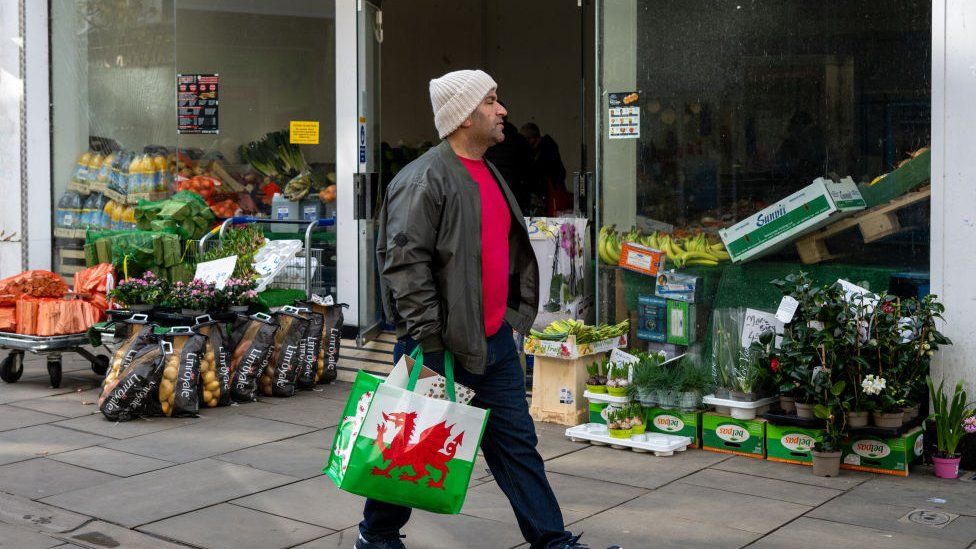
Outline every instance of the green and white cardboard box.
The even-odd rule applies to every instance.
[[[804,428],[767,423],[766,430],[767,460],[772,461],[810,465],[812,461],[811,451],[815,443],[821,441],[824,431],[820,429]]]
[[[766,446],[766,421],[762,419],[746,420],[739,420],[709,412],[702,414],[702,448],[706,450],[761,459],[765,458]]]
[[[685,412],[657,407],[645,408],[645,421],[648,432],[655,432],[672,435],[689,437],[692,441],[691,447],[700,447],[701,441],[701,435],[700,431],[702,414],[698,411],[690,412]]]
[[[921,457],[923,453],[923,428],[918,427],[899,437],[887,438],[880,438],[865,436],[854,436],[846,438],[843,447],[841,468],[845,469],[902,476],[907,476],[909,472],[909,466]]]
[[[740,262],[773,252],[800,236],[837,220],[842,217],[865,208],[865,202],[853,181],[848,177],[837,183],[821,178],[816,179],[812,184],[725,229],[718,231],[733,262]]]

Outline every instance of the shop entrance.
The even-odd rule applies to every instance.
[[[543,0],[531,2],[468,0],[383,1],[381,10],[365,1],[359,19],[359,131],[366,136],[365,157],[361,156],[355,188],[357,203],[364,204],[371,217],[358,219],[360,245],[359,282],[359,333],[361,342],[375,337],[381,315],[375,259],[375,216],[387,185],[401,168],[439,142],[433,123],[428,81],[452,70],[481,68],[499,83],[499,96],[509,112],[507,137],[528,144],[520,132],[533,135],[533,129],[556,146],[564,171],[554,190],[529,183],[529,166],[502,171],[523,207],[525,215],[544,215],[551,213],[586,215],[585,203],[574,201],[576,173],[587,171],[593,114],[589,94],[581,88],[584,77],[592,74],[592,6],[573,0]]]

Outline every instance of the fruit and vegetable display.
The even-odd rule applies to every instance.
[[[581,321],[570,319],[555,320],[542,331],[531,329],[529,335],[534,338],[549,341],[566,341],[570,335],[574,336],[577,344],[591,343],[625,335],[629,330],[629,319],[614,325],[600,324],[596,326],[588,325]]]
[[[677,231],[670,233],[656,231],[649,233],[644,233],[633,227],[627,233],[617,232],[615,224],[600,228],[598,240],[598,254],[602,263],[609,265],[618,265],[620,261],[621,247],[624,243],[631,242],[664,252],[672,264],[679,268],[687,266],[716,266],[731,259],[724,246],[717,236],[699,232],[693,234],[683,231]]]

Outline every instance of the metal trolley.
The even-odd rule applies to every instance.
[[[86,333],[51,336],[46,337],[7,333],[0,333],[0,349],[9,349],[10,352],[0,365],[0,379],[8,383],[13,383],[19,380],[23,372],[24,352],[42,355],[46,355],[48,371],[52,388],[59,388],[62,378],[62,354],[68,352],[77,353],[90,362],[92,370],[99,375],[105,375],[109,365],[109,356],[94,354],[83,347],[90,342]]]
[[[215,230],[207,234],[200,240],[198,253],[201,257],[207,251],[215,235],[220,240],[230,226],[247,224],[288,225],[305,228],[304,246],[294,258],[288,262],[269,285],[268,288],[293,289],[303,289],[309,297],[314,294],[334,294],[336,289],[335,247],[322,245],[314,248],[313,234],[318,231],[334,229],[336,222],[335,218],[300,221],[292,220],[277,220],[249,217],[233,217],[226,220]]]

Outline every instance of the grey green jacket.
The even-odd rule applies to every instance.
[[[377,261],[381,276],[382,296],[386,317],[395,324],[398,338],[407,335],[421,342],[423,350],[430,352],[450,349],[461,366],[471,373],[482,374],[486,367],[486,340],[484,333],[481,251],[481,206],[478,186],[446,140],[402,169],[390,184],[380,215],[377,243]],[[508,203],[512,216],[509,238],[509,287],[505,320],[517,331],[526,333],[533,324],[539,306],[538,268],[522,215],[512,193],[495,167],[487,163]]]

